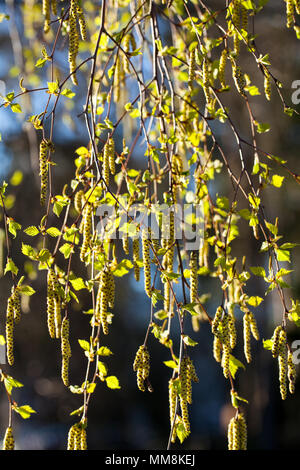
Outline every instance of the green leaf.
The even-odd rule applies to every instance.
[[[61,232],[58,228],[54,227],[50,227],[45,231],[52,237],[58,237],[61,233]]]
[[[9,231],[14,237],[15,238],[17,234],[17,230],[20,230],[22,228],[20,224],[16,222],[13,218],[8,218],[8,227]]]
[[[279,188],[281,187],[284,179],[285,178],[279,175],[273,175],[272,178],[271,184],[276,187]]]
[[[31,286],[27,285],[22,285],[19,289],[22,294],[27,296],[31,296],[32,295],[36,292]]]
[[[58,94],[59,90],[58,83],[56,82],[47,82],[48,88],[50,94]]]
[[[84,280],[81,278],[78,278],[74,279],[70,279],[70,283],[71,283],[73,288],[77,291],[79,290],[86,289],[87,287],[85,284]]]
[[[114,355],[113,354],[113,352],[107,347],[104,346],[100,347],[97,351],[97,355],[104,356]]]
[[[47,59],[43,58],[39,58],[36,63],[35,66],[35,67],[40,68],[44,67],[44,66],[47,61]]]
[[[116,267],[114,271],[113,269],[113,275],[117,277],[122,277],[128,273],[131,268],[133,268],[133,263],[128,259],[123,259]]]
[[[268,350],[272,350],[273,342],[273,340],[271,339],[266,339],[268,340],[263,340],[263,347]]]
[[[8,258],[7,261],[4,272],[4,276],[7,272],[11,272],[16,275],[18,274],[18,269],[17,267],[11,258]]]
[[[199,343],[193,340],[187,335],[183,335],[182,337],[185,344],[189,346],[195,346]]]
[[[86,388],[87,393],[92,394],[94,391],[96,387],[96,383],[88,383],[87,387]]]
[[[259,266],[255,267],[250,267],[251,272],[255,275],[263,277],[266,277],[266,273],[264,268]]]
[[[181,420],[176,426],[176,433],[179,440],[181,444],[182,444],[185,439],[187,438],[190,433],[186,431],[186,430]]]
[[[22,243],[22,249],[21,247],[22,253],[26,256],[27,256],[31,259],[36,260],[38,255],[37,254],[36,250],[31,246],[26,244]]]
[[[28,236],[35,236],[39,234],[39,229],[35,226],[31,226],[27,227],[24,231]]]
[[[101,361],[98,361],[98,368],[100,376],[101,380],[102,379],[107,375],[108,371],[108,369],[105,363]]]
[[[0,345],[2,346],[6,344],[6,341],[4,336],[2,335],[0,335]]]
[[[85,340],[78,339],[79,344],[83,350],[84,349],[86,351],[90,351],[90,343]]]
[[[11,104],[11,110],[15,113],[22,113],[22,111],[21,107],[18,103],[15,103]]]
[[[73,410],[70,414],[70,416],[78,415],[80,416],[84,410],[84,406],[81,406],[80,408]]]
[[[260,304],[263,300],[264,299],[258,296],[252,296],[248,298],[247,301],[248,304],[255,307],[259,306]]]
[[[72,99],[75,95],[76,97],[76,93],[72,91],[69,89],[64,89],[61,93],[61,95],[66,97],[70,99]]]
[[[109,376],[105,378],[106,382],[106,385],[111,389],[118,389],[122,388],[120,387],[118,378],[115,376]]]
[[[8,375],[5,375],[4,379],[4,383],[6,390],[10,395],[13,388],[18,388],[23,387],[23,384],[12,377]]]
[[[64,256],[67,260],[70,256],[70,255],[73,251],[73,245],[69,243],[64,243],[59,249],[59,250]]]
[[[290,252],[287,250],[283,250],[279,248],[275,250],[278,258],[278,261],[285,262],[290,262]]]
[[[232,355],[230,355],[229,362],[229,369],[231,374],[234,379],[236,374],[236,373],[239,368],[241,368],[245,369],[245,368],[244,364]]]
[[[257,128],[257,132],[260,133],[264,133],[269,132],[271,128],[269,124],[267,123],[260,123],[256,121],[254,121],[254,123]]]
[[[170,360],[162,362],[168,367],[176,370],[178,369],[178,367],[177,363],[173,360]]]
[[[32,409],[30,405],[24,405],[19,407],[17,406],[13,406],[12,409],[19,414],[20,414],[23,419],[27,419],[31,417],[31,414],[36,413],[36,411]]]

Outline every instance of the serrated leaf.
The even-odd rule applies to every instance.
[[[64,256],[67,260],[69,258],[72,251],[73,251],[73,247],[72,244],[68,243],[64,243],[59,249],[59,250]]]
[[[71,283],[73,288],[77,291],[80,290],[85,289],[87,288],[83,279],[81,278],[77,278],[75,279],[70,279],[70,283]]]
[[[13,388],[18,388],[23,387],[23,384],[12,377],[8,375],[7,374],[4,378],[4,383],[6,390],[10,395]]]
[[[264,268],[259,266],[257,267],[250,267],[251,272],[255,275],[263,277],[266,277],[266,273]]]
[[[39,234],[39,229],[35,226],[31,226],[27,227],[24,231],[27,235],[31,236],[35,236]]]
[[[19,289],[22,294],[27,296],[31,296],[32,295],[36,292],[31,286],[27,285],[22,285]]]
[[[255,307],[259,306],[260,304],[263,300],[264,299],[258,296],[252,296],[248,298],[247,301],[248,304]]]
[[[27,419],[31,417],[31,414],[36,413],[36,411],[32,409],[33,408],[29,405],[24,405],[19,407],[17,406],[13,406],[12,409],[19,414],[20,414],[23,419]]]
[[[88,341],[84,340],[78,339],[79,344],[83,350],[84,349],[86,351],[90,351],[90,343]]]
[[[284,177],[279,175],[273,175],[272,178],[271,184],[276,187],[279,188],[281,187],[284,179]]]
[[[45,231],[52,237],[59,237],[57,236],[61,235],[61,233],[59,229],[55,227],[50,227]]]
[[[104,356],[114,355],[113,354],[113,352],[107,347],[104,346],[100,347],[97,351],[97,355]]]
[[[185,344],[189,346],[195,346],[199,343],[197,342],[192,339],[187,335],[183,335],[182,337]]]
[[[273,340],[271,339],[266,339],[268,340],[263,340],[263,347],[268,350],[272,350],[273,342]]]
[[[177,363],[173,360],[170,360],[162,362],[168,367],[176,370],[178,369],[178,367]]]
[[[8,258],[7,261],[4,271],[4,276],[7,272],[11,272],[16,275],[18,274],[18,269],[14,262],[11,258]]]
[[[20,230],[22,228],[20,224],[15,221],[14,219],[10,218],[8,218],[8,227],[9,231],[14,237],[15,238],[17,234],[17,230]]]
[[[239,368],[241,368],[245,369],[245,368],[244,364],[232,355],[230,355],[229,362],[229,369],[231,374],[234,379],[236,374],[236,373]]]

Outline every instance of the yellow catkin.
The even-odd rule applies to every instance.
[[[57,15],[57,0],[51,0],[51,9],[54,15]]]
[[[237,89],[240,94],[245,97],[246,95],[244,89],[246,85],[246,82],[243,74],[241,71],[240,67],[234,64],[232,66],[233,76],[234,82]]]
[[[60,338],[61,328],[61,305],[60,298],[56,295],[55,294],[54,301],[54,316],[55,332],[55,336],[56,338]]]
[[[6,430],[3,442],[3,450],[14,450],[14,439],[12,429],[13,428],[9,426]]]
[[[139,238],[135,238],[134,240],[133,238],[133,258],[134,270],[134,274],[136,281],[139,281],[140,277],[140,268],[137,262],[139,261],[140,255],[140,247]]]
[[[251,334],[249,313],[247,311],[244,315],[243,320],[243,325],[244,345],[244,354],[246,359],[248,363],[250,363],[252,359],[251,350],[251,346],[250,342],[251,338],[250,332]]]
[[[285,400],[287,395],[287,381],[288,363],[288,359],[286,339],[286,332],[282,329],[280,333],[280,346],[278,358],[279,370],[279,378],[280,392],[282,400]]]
[[[46,200],[48,183],[48,167],[47,158],[49,146],[49,144],[47,140],[43,139],[40,144],[39,152],[40,174],[41,180],[40,197],[40,201],[41,205],[44,205]]]
[[[115,282],[114,277],[111,271],[109,271],[108,274],[108,305],[111,309],[112,308],[114,307],[115,297]]]
[[[143,230],[142,235],[142,253],[144,269],[144,285],[146,294],[151,298],[152,293],[151,284],[151,275],[150,254],[150,243],[148,237],[148,232],[147,230]]]
[[[248,28],[248,12],[247,8],[245,8],[242,4],[241,9],[241,29],[247,32]]]
[[[123,41],[123,49],[125,53],[124,55],[123,53],[124,58],[123,62],[124,72],[128,74],[130,73],[130,68],[129,61],[126,54],[128,54],[130,47],[130,34],[126,34]]]
[[[218,333],[218,328],[221,321],[222,316],[223,314],[223,310],[221,306],[219,306],[216,311],[216,313],[211,326],[213,335],[217,335]]]
[[[228,442],[228,450],[233,450],[233,432],[234,422],[234,418],[233,418],[229,421],[227,434]]]
[[[104,145],[103,154],[102,174],[102,175],[105,186],[105,187],[109,186],[110,174],[109,162],[110,158],[109,153],[110,155],[110,148],[109,141]]]
[[[223,370],[223,374],[225,378],[228,378],[230,373],[229,365],[230,357],[230,349],[227,344],[223,344],[223,350],[221,364]]]
[[[197,252],[193,251],[190,256],[190,302],[193,303],[197,301],[198,293],[198,279],[197,268],[198,270],[197,261]]]
[[[222,343],[220,339],[216,336],[214,336],[213,345],[213,355],[215,359],[217,362],[221,362],[222,358]]]
[[[17,288],[15,288],[12,295],[13,299],[14,315],[14,321],[16,324],[19,323],[19,322],[21,318],[21,309],[20,296],[19,292]]]
[[[80,450],[87,450],[87,437],[86,428],[83,426],[82,425],[81,431],[81,435]]]
[[[14,297],[10,296],[7,303],[6,320],[6,348],[7,358],[9,365],[13,365],[14,361],[14,338],[13,334],[14,326],[14,309],[13,298]]]
[[[49,31],[50,27],[50,0],[43,0],[42,5],[42,10],[44,17],[44,32],[46,33]]]
[[[92,221],[93,211],[93,207],[91,203],[87,202],[83,210],[83,240],[80,253],[80,259],[84,262],[90,245],[91,239]]]
[[[259,341],[260,337],[258,329],[256,320],[253,313],[251,312],[249,312],[248,316],[250,324],[250,329],[253,336],[257,341]]]
[[[82,429],[80,423],[76,423],[75,427],[74,440],[74,450],[81,450],[81,433]]]
[[[265,69],[264,82],[264,90],[266,99],[270,101],[271,99],[271,82],[269,70]]]
[[[225,72],[226,64],[228,56],[228,52],[227,49],[223,49],[220,59],[219,65],[219,69],[218,76],[222,87],[224,87],[226,86],[225,81]]]
[[[180,395],[180,405],[182,421],[186,432],[189,433],[190,431],[190,426],[188,410],[188,403],[191,403],[191,377],[187,355],[182,360],[180,370],[180,382],[181,386]]]
[[[288,352],[288,363],[287,361],[288,368],[288,372],[289,390],[292,395],[295,391],[296,373],[296,368],[294,363],[293,362],[293,355],[291,351],[289,349]]]
[[[209,77],[208,67],[208,63],[206,57],[204,57],[202,67],[203,87],[203,89],[205,96],[207,104],[210,104],[211,102],[210,82]]]
[[[114,94],[113,99],[114,97],[114,102],[119,102],[120,98],[121,89],[121,85],[124,78],[124,71],[123,64],[120,57],[118,57],[116,61],[115,71],[114,78]]]
[[[75,439],[76,429],[76,425],[72,425],[70,429],[69,428],[68,439],[67,446],[67,450],[74,450],[75,446]]]
[[[86,41],[87,39],[87,33],[86,24],[83,11],[81,7],[77,6],[77,11],[78,19],[80,30],[81,37],[83,41]]]
[[[300,0],[294,0],[294,4],[296,11],[297,14],[300,15]]]
[[[137,372],[137,383],[138,387],[141,391],[145,391],[146,390],[145,383],[149,375],[150,369],[150,356],[146,346],[142,345],[143,346],[140,346],[136,354],[133,366],[133,370]]]
[[[78,85],[78,83],[75,72],[76,70],[76,59],[78,51],[79,43],[78,33],[77,31],[76,22],[75,9],[71,9],[70,11],[69,20],[69,48],[68,59],[70,67],[70,69],[71,79],[74,85]]]
[[[49,334],[51,338],[55,338],[55,322],[54,318],[55,314],[55,294],[53,282],[54,273],[52,269],[48,269],[47,284],[47,323]]]
[[[109,156],[108,154],[109,160],[109,168],[112,175],[114,175],[116,170],[115,169],[115,145],[114,140],[112,137],[108,140],[109,152]]]
[[[228,325],[229,335],[230,345],[231,349],[234,349],[235,345],[236,345],[237,337],[235,322],[234,309],[235,308],[231,305],[232,306],[228,306]]]
[[[61,330],[61,347],[62,361],[62,365],[61,374],[62,380],[65,386],[69,386],[69,360],[71,356],[71,350],[69,340],[69,321],[66,316],[62,321]]]
[[[169,405],[170,425],[172,429],[172,427],[174,422],[176,410],[176,404],[177,394],[175,384],[175,380],[171,378],[169,381],[168,387],[169,393]],[[171,438],[171,442],[174,443],[176,439],[176,425],[174,425],[174,426]]]
[[[294,24],[294,0],[286,0],[286,24],[287,28],[291,28]]]
[[[196,56],[196,50],[195,48],[190,51],[189,63],[188,74],[188,85],[191,90],[193,86],[193,82],[195,78],[195,74]]]
[[[82,190],[78,190],[80,191],[77,191],[74,197],[74,205],[75,209],[78,214],[81,212],[83,206],[84,200],[84,191]]]
[[[125,233],[122,238],[122,248],[123,246],[124,253],[128,255],[129,253],[129,238]]]
[[[170,282],[166,281],[164,284],[164,311],[169,313],[170,307],[170,294],[171,296]]]
[[[233,0],[232,5],[232,21],[235,27],[239,27],[241,19],[241,5],[240,0]]]
[[[277,326],[274,331],[272,339],[273,339],[272,348],[272,355],[274,358],[278,356],[280,349],[280,334],[282,330],[282,326]]]

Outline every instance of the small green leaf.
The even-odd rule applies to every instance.
[[[39,229],[35,226],[31,226],[27,227],[24,231],[28,236],[35,236],[39,234]]]
[[[250,267],[251,272],[255,275],[263,277],[266,277],[266,273],[264,268],[259,266],[255,267]]]
[[[115,376],[109,376],[105,378],[106,382],[106,385],[111,389],[118,389],[122,388],[120,387],[118,378]]]
[[[90,351],[90,343],[85,340],[78,339],[79,344],[83,350],[84,349],[86,351]]]
[[[31,286],[27,285],[22,285],[19,289],[22,294],[27,296],[31,296],[32,295],[36,292]]]
[[[61,235],[61,233],[59,229],[55,227],[50,227],[45,231],[52,237],[59,237],[57,236]]]
[[[8,258],[7,261],[4,272],[4,276],[7,272],[11,272],[16,275],[18,274],[18,269],[17,267],[11,258]]]
[[[162,362],[166,365],[166,366],[176,370],[178,369],[178,367],[177,363],[173,360],[169,360],[167,361]]]
[[[232,355],[230,355],[229,362],[229,369],[231,374],[234,379],[236,374],[238,368],[242,368],[245,369],[245,368],[244,364]]]
[[[278,188],[280,188],[282,185],[284,178],[283,176],[277,175],[273,175],[272,178],[272,185]]]
[[[8,375],[5,375],[4,378],[4,384],[6,389],[9,394],[11,394],[12,388],[18,388],[23,387],[23,384],[18,381],[12,377]]]
[[[20,414],[23,419],[27,419],[31,417],[31,414],[36,413],[36,411],[32,409],[30,405],[24,405],[19,407],[17,406],[13,406],[12,409],[19,414]]]
[[[21,106],[17,103],[12,103],[11,106],[11,110],[15,113],[22,113],[22,111]]]
[[[260,304],[263,300],[264,299],[258,296],[252,296],[248,298],[247,301],[248,304],[255,307],[259,306]]]
[[[113,355],[113,352],[107,347],[104,346],[100,347],[97,351],[97,355],[106,356]]]
[[[195,346],[199,343],[193,340],[187,335],[183,335],[182,337],[185,344],[189,346]]]
[[[273,342],[273,340],[271,339],[266,339],[268,340],[263,340],[263,347],[268,350],[272,350]]]
[[[8,218],[8,225],[9,231],[14,237],[15,238],[17,234],[17,230],[19,230],[23,227],[12,218]]]

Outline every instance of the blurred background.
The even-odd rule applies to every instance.
[[[138,284],[131,273],[117,280],[113,326],[105,344],[115,353],[105,360],[111,373],[119,378],[121,389],[112,391],[100,382],[91,400],[88,418],[88,449],[166,449],[169,432],[168,395],[167,385],[172,371],[163,364],[169,357],[168,350],[150,334],[151,373],[150,378],[154,390],[152,394],[138,391],[132,365],[136,351],[143,341],[150,315],[150,302],[143,290],[143,276]],[[15,332],[15,365],[11,368],[4,364],[2,369],[25,385],[13,392],[17,404],[30,404],[37,413],[27,420],[14,416],[14,431],[17,448],[40,450],[65,449],[68,429],[75,421],[70,412],[82,405],[82,396],[73,394],[63,386],[60,377],[60,348],[58,340],[49,340],[46,322],[46,271],[40,271],[37,275],[19,249],[21,241],[31,243],[26,234],[19,234],[12,244],[14,259],[21,273],[26,272],[36,293],[33,297],[22,299],[23,317]],[[300,388],[297,382],[295,395],[282,402],[279,391],[277,362],[261,344],[252,341],[253,362],[237,374],[237,390],[250,402],[243,407],[249,426],[248,449],[298,450],[300,441]],[[188,328],[187,333],[199,344],[190,351],[200,380],[193,388],[193,404],[190,408],[191,434],[182,445],[176,444],[172,448],[217,450],[227,448],[227,424],[232,415],[229,386],[212,354],[212,337],[209,325],[204,322],[197,333]],[[42,135],[21,117],[2,107],[0,111],[0,180],[10,182],[8,204],[9,214],[25,227],[38,224],[41,218],[37,150]],[[34,69],[33,46],[38,56],[44,40],[39,23],[40,2],[0,0],[0,13],[10,15],[10,22],[4,18],[0,25],[0,93],[4,95],[12,90],[18,90],[18,83],[24,69],[31,77],[26,86],[44,86],[49,79],[45,73]],[[291,106],[292,82],[300,79],[300,64],[299,43],[293,30],[286,30],[285,1],[271,0],[256,20],[257,47],[262,54],[269,53],[273,73],[283,84],[282,92],[287,102]],[[262,95],[250,97],[256,119],[271,124],[270,132],[258,136],[258,146],[284,159],[295,173],[300,173],[300,117],[290,117],[283,113],[282,104],[273,87],[273,99],[269,104]],[[64,110],[58,108],[54,134],[55,152],[55,191],[60,193],[64,184],[74,175],[74,150],[88,144],[88,138],[83,118],[77,118],[84,103],[85,80],[81,78],[75,100],[68,102]],[[267,189],[264,193],[264,207],[269,221],[279,217],[279,232],[287,242],[300,242],[300,188],[293,179],[287,177],[281,190]],[[80,293],[80,303],[73,306],[71,326],[71,341],[72,353],[70,375],[72,384],[80,385],[84,378],[86,361],[77,339],[88,339],[90,333],[89,318],[81,312],[90,308],[90,296]],[[274,290],[255,311],[262,339],[270,338],[276,325],[280,322],[281,308],[278,295]],[[253,238],[245,222],[240,225],[240,236],[234,247],[236,255],[247,257],[247,266],[264,265],[264,254],[257,254],[261,243]],[[291,265],[280,263],[293,271],[287,278],[293,288],[285,290],[287,298],[298,299],[300,292],[300,249],[296,248],[292,254]],[[199,280],[200,294],[211,293],[205,307],[212,315],[221,299],[218,281],[202,276]],[[230,94],[231,116],[245,138],[250,135],[247,115],[237,94]],[[20,102],[27,115],[42,112],[47,96],[43,93],[26,94]],[[0,334],[4,334],[6,302],[11,286],[10,277],[0,277]],[[263,91],[263,82],[256,65],[241,49],[241,60],[256,85]],[[227,154],[234,156],[235,146],[233,137],[227,126],[215,126]],[[8,412],[7,398],[2,387],[0,398],[0,437],[5,433]],[[248,286],[250,294],[264,296],[265,281],[253,277]],[[215,180],[215,193],[229,194],[230,186],[223,172]],[[137,147],[133,156],[132,167],[145,169],[144,150]],[[300,340],[299,328],[289,327],[289,341]],[[169,40],[167,28],[162,18],[160,31],[166,44]],[[62,45],[57,56],[63,71],[65,50]],[[124,127],[115,142],[121,142],[124,135],[130,135],[130,128]],[[238,335],[242,336],[242,318],[237,311]],[[244,363],[243,351],[237,347],[234,355]],[[78,263],[73,270],[84,277],[82,266]],[[91,11],[91,2],[82,2],[87,11]],[[212,9],[225,2],[212,1]],[[51,226],[58,221],[53,214]],[[30,9],[36,20],[28,17]],[[121,248],[117,258],[123,258]],[[35,26],[30,33],[29,23]]]

